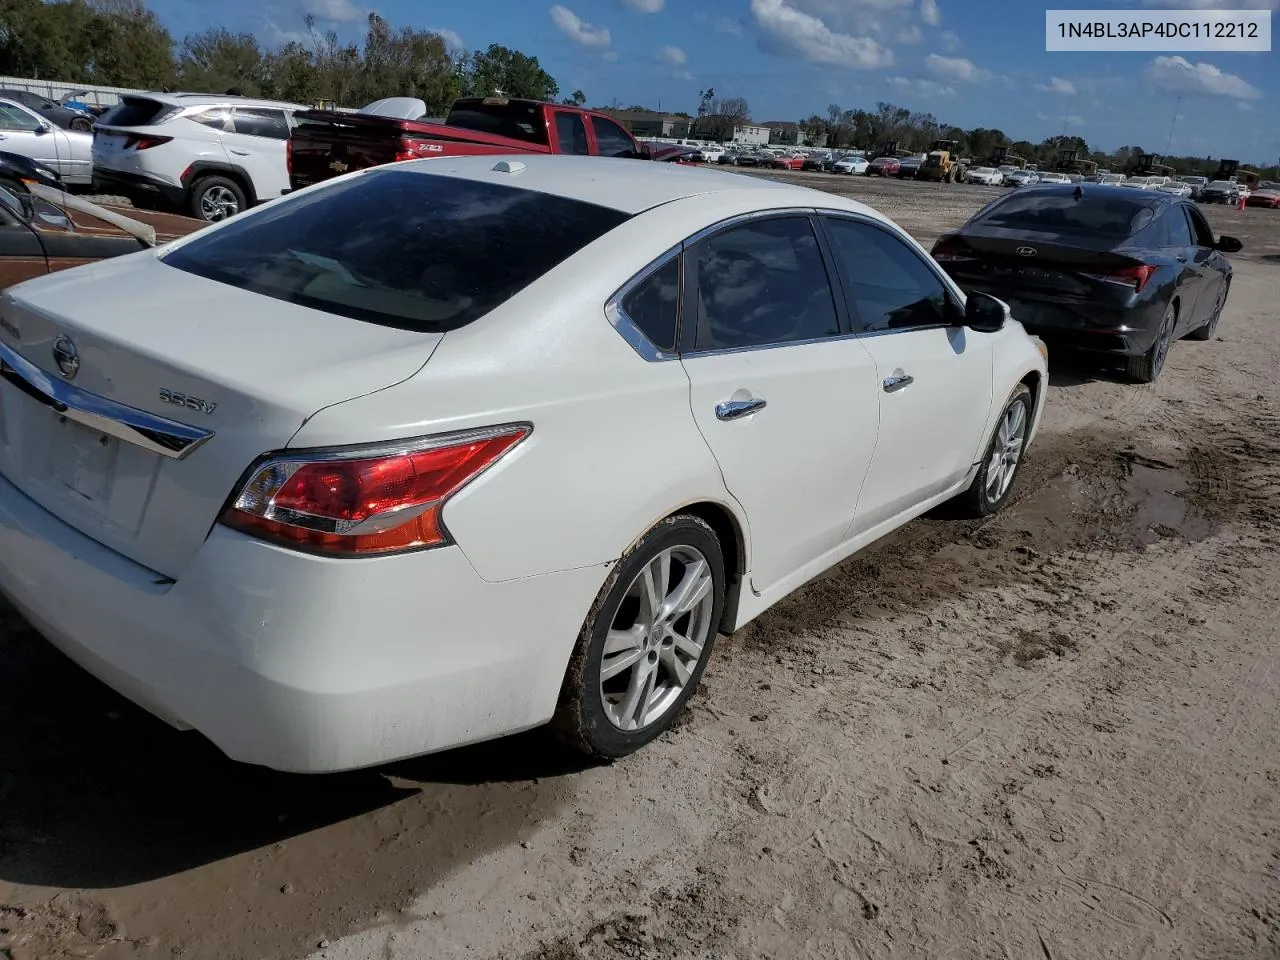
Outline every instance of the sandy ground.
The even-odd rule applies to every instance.
[[[1280,213],[1209,208],[1215,227],[1247,241],[1217,340],[1178,343],[1158,385],[1139,387],[1056,356],[1044,430],[1026,463],[1012,508],[983,524],[922,519],[803,589],[719,647],[690,713],[673,733],[626,762],[584,769],[540,732],[378,771],[327,778],[293,778],[229,763],[197,736],[170,731],[79,672],[7,610],[0,633],[0,958],[302,957],[599,960],[618,958],[1259,958],[1280,956],[1280,678],[1276,612],[1280,608]],[[994,192],[981,188],[797,176],[867,198],[928,242]]]

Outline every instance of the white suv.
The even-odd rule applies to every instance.
[[[100,192],[124,195],[140,205],[168,204],[206,221],[220,221],[257,203],[277,197],[289,187],[286,154],[295,111],[308,108],[294,104],[225,95],[174,93],[125,96],[94,125],[93,187]]]

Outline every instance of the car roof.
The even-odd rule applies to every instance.
[[[148,99],[176,106],[239,106],[273,108],[292,110],[310,109],[302,104],[225,94],[190,93],[182,92],[147,92],[122,95],[122,99],[131,97]]]
[[[700,196],[751,192],[759,195],[762,208],[793,206],[835,208],[881,216],[862,204],[823,191],[725,171],[644,160],[578,156],[521,154],[504,157],[494,155],[452,157],[411,161],[368,170],[369,174],[388,169],[407,170],[507,185],[602,206],[633,215],[669,202]],[[499,166],[521,164],[517,172],[503,172]]]
[[[1146,199],[1149,206],[1160,206],[1176,204],[1182,199],[1169,193],[1161,193],[1154,191],[1137,190],[1119,185],[1075,183],[1068,184],[1042,183],[1019,189],[1015,194],[1020,197],[1031,196],[1048,196],[1073,195],[1076,190],[1082,190],[1086,196],[1108,196],[1121,197],[1129,201]]]

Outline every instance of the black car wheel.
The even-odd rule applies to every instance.
[[[1126,358],[1126,371],[1129,377],[1139,383],[1152,383],[1158,378],[1164,366],[1172,340],[1178,317],[1178,306],[1176,302],[1171,302],[1166,311],[1152,347],[1145,353],[1139,356]]]
[[[1206,322],[1201,326],[1188,334],[1188,339],[1200,341],[1208,341],[1214,336],[1229,293],[1230,285],[1230,280],[1226,279],[1222,284],[1212,313]]]
[[[77,116],[70,121],[70,129],[83,132],[88,132],[92,130],[93,121],[88,118]]]

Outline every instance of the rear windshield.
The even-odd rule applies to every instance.
[[[503,103],[485,103],[480,100],[457,101],[446,117],[445,124],[507,137],[541,145],[548,145],[548,133],[541,108],[533,103],[514,101]]]
[[[1020,193],[998,200],[975,217],[975,223],[987,226],[1041,232],[1094,233],[1113,238],[1127,238],[1150,222],[1153,215],[1150,201],[1137,196],[1092,193],[1086,189],[1078,200],[1073,193]]]
[[[165,104],[148,98],[127,96],[104,113],[99,122],[106,125],[126,127],[149,125],[155,117],[167,109]]]
[[[169,266],[262,295],[383,326],[423,332],[443,332],[464,326],[501,304],[560,263],[628,218],[626,214],[608,208],[513,187],[400,170],[383,170],[302,193],[187,242],[162,258]]]

